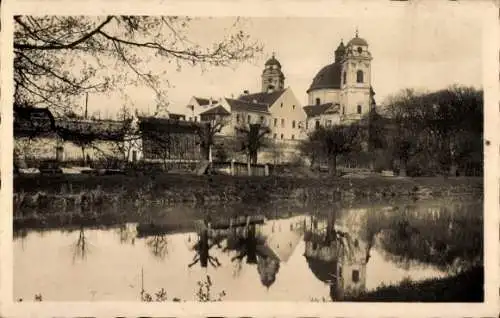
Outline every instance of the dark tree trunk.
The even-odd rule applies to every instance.
[[[337,173],[337,157],[338,156],[334,155],[328,158],[329,172],[329,173],[331,176],[335,176]]]
[[[400,159],[399,176],[404,177],[408,176],[407,175],[407,160],[402,158]]]
[[[255,224],[251,224],[248,229],[247,240],[247,247],[246,245],[247,251],[247,263],[252,264],[256,264],[257,262],[257,245],[256,232],[256,228]]]

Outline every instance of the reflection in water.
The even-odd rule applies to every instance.
[[[213,267],[219,267],[221,264],[217,258],[209,254],[211,248],[215,246],[222,248],[220,244],[222,239],[221,235],[216,235],[215,231],[210,231],[207,222],[206,221],[198,233],[198,242],[194,245],[193,249],[196,253],[192,261],[188,266],[189,267],[193,266],[199,262],[202,268],[206,268],[209,262]]]
[[[90,249],[89,243],[85,235],[85,231],[83,226],[79,229],[78,233],[78,237],[76,243],[74,243],[73,248],[73,259],[74,263],[77,259],[85,260],[89,251],[89,247]]]
[[[311,216],[310,221],[310,228],[306,231],[304,239],[306,243],[304,255],[310,269],[316,278],[330,286],[330,296],[332,300],[341,300],[345,296],[350,296],[358,294],[365,289],[366,281],[367,245],[360,241],[355,232],[343,228],[337,224],[337,211],[335,210],[328,214],[326,221],[322,222],[317,216]]]
[[[483,245],[482,206],[478,205],[474,206],[461,204],[455,204],[446,206],[421,208],[410,206],[397,209],[381,223],[385,223],[386,227],[381,231],[380,244],[390,260],[408,266],[413,262],[420,262],[433,264],[444,270],[458,273],[477,265],[481,265],[483,261],[482,254]]]
[[[442,204],[426,205],[420,203],[397,207],[348,209],[320,210],[311,215],[300,215],[284,219],[264,220],[260,222],[200,222],[193,220],[191,225],[165,232],[139,236],[136,224],[128,224],[116,229],[80,229],[76,232],[49,231],[43,236],[31,231],[19,232],[14,241],[15,259],[15,298],[33,299],[36,293],[42,293],[44,300],[87,300],[92,290],[96,299],[119,300],[124,299],[137,300],[137,290],[128,286],[140,285],[139,269],[144,267],[148,290],[155,291],[164,288],[167,293],[188,301],[196,296],[192,291],[208,272],[216,284],[227,293],[223,300],[304,300],[329,298],[336,301],[355,296],[364,291],[371,291],[383,285],[398,284],[407,276],[413,281],[450,275],[456,271],[462,271],[477,263],[482,263],[482,218],[479,204]],[[80,259],[85,261],[77,266],[65,266],[68,252],[63,252],[71,242],[73,260]],[[89,253],[89,239],[106,247],[106,253]],[[176,257],[164,257],[174,249]],[[151,254],[163,261],[151,262]],[[135,239],[144,240],[145,244],[134,244]],[[241,270],[234,276],[233,265]],[[113,269],[105,272],[102,263]],[[30,266],[35,258],[40,266]]]
[[[168,248],[167,235],[153,235],[152,237],[148,237],[146,240],[146,244],[150,250],[152,254],[152,255],[160,259],[164,259],[168,252]]]
[[[237,268],[241,270],[241,264],[244,258],[247,264],[257,264],[257,268],[262,284],[268,288],[273,284],[276,279],[276,275],[280,267],[280,260],[266,244],[266,237],[257,232],[257,225],[251,224],[244,227],[230,229],[227,238],[227,244],[223,251],[234,251],[238,254],[230,259],[233,261],[237,261]]]

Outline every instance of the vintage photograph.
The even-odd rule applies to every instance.
[[[483,157],[483,23],[476,15],[433,13],[332,17],[262,17],[14,15],[13,20],[14,87],[13,222],[13,296],[15,302],[75,301],[196,302],[228,301],[391,302],[484,302]]]

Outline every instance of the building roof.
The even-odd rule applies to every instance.
[[[196,97],[194,97],[198,104],[201,106],[209,105],[210,103],[210,99],[206,98]],[[212,104],[218,103],[217,102],[216,100],[212,100]]]
[[[328,109],[332,108],[332,112],[338,113],[339,111],[338,107],[334,108],[331,107],[335,105],[332,103],[323,103],[325,104],[315,105],[310,105],[303,107],[304,110],[308,118],[309,117],[315,117],[325,113]]]
[[[281,67],[281,65],[279,61],[275,58],[274,53],[271,58],[267,60],[265,64],[266,66],[271,65],[277,65],[280,69]]]
[[[368,44],[366,40],[362,38],[358,37],[357,33],[356,36],[348,42],[348,46],[353,45],[364,46],[368,46]]]
[[[333,89],[341,89],[341,73],[342,67],[339,61],[328,65],[322,68],[317,74],[314,78],[307,92],[318,89],[330,88]]]
[[[250,94],[246,94],[242,95],[237,99],[251,102],[255,101],[261,104],[265,104],[269,106],[273,105],[279,97],[283,94],[285,90],[281,90],[277,90],[270,92],[262,92]]]
[[[230,115],[230,112],[226,110],[223,106],[219,105],[219,106],[214,107],[207,110],[199,114],[202,115],[220,115],[224,116],[226,115]]]
[[[165,132],[176,133],[196,133],[202,127],[201,123],[192,122],[184,121],[179,121],[174,119],[151,117],[139,117],[139,128],[142,133],[161,133]]]
[[[269,113],[268,106],[267,104],[259,103],[255,103],[251,101],[244,100],[238,99],[232,99],[226,98],[226,100],[230,106],[231,107],[231,111],[241,111],[254,112]]]
[[[55,120],[52,114],[49,109],[45,108],[23,107],[14,107],[14,134],[18,136],[25,135],[36,135],[48,133],[55,131]]]

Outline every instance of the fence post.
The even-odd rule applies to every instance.
[[[230,165],[230,173],[233,177],[235,174],[235,159],[232,159]]]

